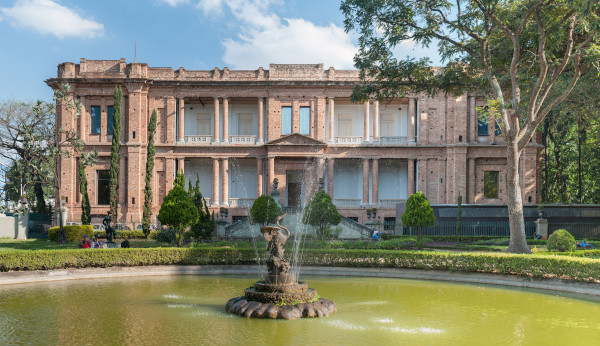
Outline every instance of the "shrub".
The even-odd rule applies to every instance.
[[[319,190],[312,198],[305,210],[301,221],[305,224],[309,224],[315,228],[316,234],[318,239],[328,239],[333,237],[337,237],[329,227],[332,225],[338,225],[341,221],[341,217],[336,207],[333,203],[330,196],[323,190]]]
[[[283,214],[282,210],[272,197],[269,195],[262,195],[255,200],[252,206],[250,211],[249,218],[250,223],[263,225],[272,224],[276,222],[277,217]]]
[[[184,231],[189,227],[198,221],[199,217],[197,208],[182,184],[185,184],[185,178],[182,172],[177,175],[173,189],[164,197],[163,202],[159,211],[158,220],[164,225],[168,225],[176,231],[176,241],[178,246],[182,245]]]
[[[70,242],[82,240],[84,235],[88,235],[91,237],[94,233],[92,225],[69,225],[67,226],[63,226],[65,232],[66,240]],[[48,230],[48,236],[49,240],[53,241],[57,241],[58,237],[59,227],[53,227]]]
[[[547,246],[548,250],[555,251],[563,252],[568,251],[573,251],[575,248],[575,240],[573,236],[567,231],[563,229],[561,229],[552,233],[549,237],[547,242]]]
[[[155,240],[161,242],[169,243],[170,244],[174,244],[176,240],[176,231],[172,229],[161,229],[156,233]]]
[[[401,218],[403,225],[407,227],[416,228],[417,240],[416,244],[418,248],[423,248],[422,227],[433,226],[435,223],[435,217],[432,209],[425,195],[420,191],[408,197],[406,209]]]

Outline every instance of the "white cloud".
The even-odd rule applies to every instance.
[[[190,0],[160,0],[163,2],[171,6],[176,6],[180,4],[185,4],[190,3]]]
[[[267,68],[269,63],[324,63],[325,67],[332,66],[338,69],[353,69],[353,58],[357,48],[353,45],[349,36],[342,28],[332,24],[325,26],[319,26],[307,20],[299,18],[282,19],[268,8],[280,0],[201,0],[198,5],[206,15],[222,12],[225,5],[241,25],[239,37],[226,39],[224,43],[225,52],[222,60],[232,68],[239,69],[254,69],[260,66]]]
[[[33,29],[42,34],[50,34],[60,38],[71,36],[88,38],[92,38],[102,36],[104,31],[104,25],[93,20],[83,18],[76,12],[51,0],[19,0],[10,8],[0,8],[0,13],[15,27]]]

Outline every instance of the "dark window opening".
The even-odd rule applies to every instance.
[[[478,135],[481,136],[487,136],[489,135],[488,130],[488,120],[489,114],[487,105],[479,112],[478,117]]]
[[[97,201],[98,205],[110,205],[110,170],[97,170]]]
[[[348,219],[350,219],[356,222],[358,222],[358,217],[348,217]]]
[[[136,132],[134,130],[132,134],[133,139],[135,139]]]
[[[132,197],[132,204],[135,204],[135,197]]]
[[[232,223],[235,223],[243,221],[247,219],[247,216],[232,216]]]
[[[91,106],[91,112],[90,110],[91,118],[91,133],[94,134],[100,134],[101,123],[101,119],[100,106]]]
[[[499,188],[498,190],[499,180],[499,171],[484,171],[484,197],[490,199],[497,199],[499,194]]]
[[[459,142],[462,142],[463,140],[463,139],[462,135],[459,135]]]
[[[114,107],[112,106],[108,106],[107,111],[107,134],[109,135],[113,135],[114,117]]]

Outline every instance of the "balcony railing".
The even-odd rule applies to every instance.
[[[361,144],[363,139],[363,137],[361,136],[337,136],[339,137],[335,137],[335,143],[338,144]]]
[[[404,136],[387,136],[385,137],[380,137],[380,145],[384,146],[391,145],[404,145],[408,144],[408,137]]]
[[[230,207],[250,208],[253,204],[255,200],[256,199],[250,198],[230,198],[229,201]]]
[[[397,203],[407,202],[406,201],[405,199],[380,199],[380,207],[385,208],[395,208]]]
[[[234,136],[229,136],[229,140],[231,144],[237,144],[254,145],[256,142],[256,136],[254,135],[232,135]]]
[[[188,144],[193,144],[210,145],[212,141],[212,136],[210,135],[186,135],[185,138],[185,143]]]
[[[360,207],[361,200],[359,199],[335,199],[335,203],[334,204],[338,207],[343,208],[347,208]]]

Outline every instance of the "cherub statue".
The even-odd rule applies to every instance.
[[[288,214],[277,217],[276,224],[280,227],[266,226],[261,227],[261,232],[264,238],[268,243],[267,250],[271,252],[269,258],[267,261],[268,272],[272,275],[288,274],[290,269],[290,264],[284,260],[284,245],[290,236],[290,231],[281,225],[279,221]],[[286,234],[285,234],[280,231],[282,228]]]

